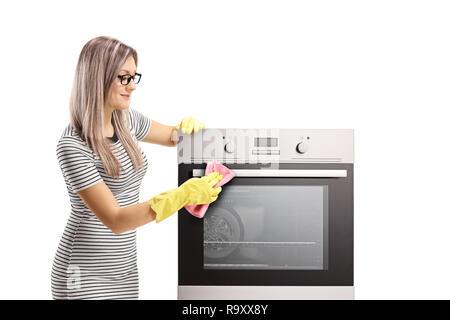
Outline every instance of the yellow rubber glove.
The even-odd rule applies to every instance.
[[[160,194],[147,201],[151,207],[156,213],[156,223],[160,222],[179,210],[186,205],[193,205],[210,203],[215,201],[222,189],[222,187],[212,188],[224,177],[217,172],[212,172],[200,178],[192,178],[183,183],[182,185],[177,188]]]
[[[182,133],[186,134],[190,134],[193,132],[191,131],[197,132],[205,127],[203,123],[197,119],[190,117],[185,117],[179,125],[174,128],[179,129],[181,128]]]

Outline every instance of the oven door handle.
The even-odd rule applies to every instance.
[[[322,178],[323,177],[337,178],[342,177],[347,177],[347,170],[319,170],[301,169],[297,170],[283,169],[236,169],[232,170],[236,177],[309,177],[313,178],[318,177]],[[193,177],[200,177],[204,175],[206,169],[193,169]]]

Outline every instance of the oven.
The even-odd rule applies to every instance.
[[[224,186],[217,200],[210,204],[204,218],[200,219],[189,214],[184,208],[179,211],[178,222],[178,299],[354,299],[353,266],[353,130],[297,129],[206,129],[192,135],[180,135],[178,145],[178,167],[179,185],[191,178],[204,176],[208,161],[217,161],[228,167],[236,176]]]

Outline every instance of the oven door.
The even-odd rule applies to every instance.
[[[222,187],[222,191],[217,200],[210,205],[203,220],[192,216],[183,208],[179,213],[179,285],[206,285],[317,286],[353,286],[353,164],[278,164],[279,169],[272,169],[250,164],[231,164],[226,166],[236,173],[236,177]],[[192,177],[204,175],[205,164],[179,164],[180,184]]]

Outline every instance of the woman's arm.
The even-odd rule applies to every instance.
[[[190,117],[184,117],[180,124],[176,126],[170,126],[164,125],[153,120],[151,127],[147,135],[142,141],[152,143],[154,143],[166,146],[176,146],[178,140],[177,133],[176,129],[181,129],[181,133],[190,134],[194,132],[197,132],[205,128],[204,124],[196,118]]]
[[[174,130],[176,131],[175,126],[170,126],[162,124],[152,119],[152,124],[150,129],[146,137],[142,141],[144,142],[162,145],[164,146],[173,147],[177,145],[177,142],[171,140],[172,135]]]
[[[120,234],[137,228],[156,219],[156,213],[153,211],[148,202],[144,202],[124,207],[120,207],[111,191],[103,181],[102,181],[92,186],[77,192],[77,193],[88,207],[103,224],[116,234]]]

